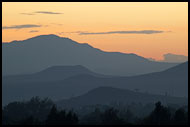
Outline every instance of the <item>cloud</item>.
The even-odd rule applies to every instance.
[[[65,33],[66,32],[57,32],[57,34],[61,35]]]
[[[44,11],[37,11],[33,13],[46,14],[64,14],[62,13],[56,12]]]
[[[169,54],[165,54],[163,55],[164,59],[162,60],[159,61],[161,62],[183,62],[188,61],[188,56],[180,55],[168,53]]]
[[[161,60],[157,60],[153,58],[147,58],[148,60],[153,61],[161,62],[176,63],[180,63],[188,61],[188,56],[181,55],[169,53],[163,55],[163,59]]]
[[[30,28],[41,27],[41,25],[27,24],[23,24],[25,25],[17,25],[7,26],[3,26],[2,29],[19,29]]]
[[[83,33],[87,33],[89,31],[75,31],[71,32],[66,32],[69,33],[79,33],[79,34]]]
[[[19,14],[28,15],[34,15],[36,14],[30,13],[21,13]]]
[[[59,26],[63,26],[63,24],[55,23],[51,23],[51,24]]]
[[[96,33],[88,32],[82,32],[78,34],[80,35],[87,35],[102,34],[151,34],[162,33],[166,31],[149,30],[142,30],[140,31],[116,31],[102,32],[94,32]]]
[[[59,12],[43,11],[35,11],[37,12],[25,13],[21,13],[19,14],[26,15],[30,15],[43,14],[64,14]]]
[[[83,32],[89,32],[87,31],[74,31],[70,32],[57,32],[59,35],[64,34],[79,34]]]
[[[29,32],[29,33],[40,32],[37,30],[32,30],[30,31]]]

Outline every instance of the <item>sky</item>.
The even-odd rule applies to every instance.
[[[2,42],[10,42],[14,40],[22,40],[40,35],[49,34],[55,34],[62,37],[67,37],[80,43],[87,43],[96,48],[106,51],[110,51],[128,53],[133,53],[146,58],[152,58],[158,60],[163,59],[163,54],[171,53],[188,56],[188,2],[113,2],[2,2]]]

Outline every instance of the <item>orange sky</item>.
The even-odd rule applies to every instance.
[[[80,43],[87,43],[97,48],[107,51],[117,51],[127,53],[134,53],[147,58],[151,57],[158,60],[162,59],[162,54],[171,53],[184,55],[188,55],[188,2],[172,2],[174,3],[160,2],[158,3],[154,2],[150,3],[132,2],[82,2],[79,3],[75,2],[54,2],[56,3],[27,2],[23,3],[19,2],[3,2],[2,7],[2,42],[9,42],[13,40],[23,40],[35,36],[45,34],[55,34],[64,37],[68,37]],[[162,33],[144,34],[139,34],[135,33],[129,34],[123,34],[119,33],[113,34],[92,34],[80,35],[79,32],[97,33],[101,32],[122,31],[142,31],[145,30],[163,31]],[[27,24],[40,25],[40,27],[34,27],[18,29],[13,27]]]

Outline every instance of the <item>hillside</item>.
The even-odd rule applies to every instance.
[[[61,72],[63,74],[68,74],[66,75],[61,75],[60,70],[55,69],[58,67],[53,67],[35,74],[30,76],[29,75],[19,76],[7,76],[3,77],[2,85],[3,91],[3,103],[9,102],[13,100],[27,99],[33,96],[49,97],[55,100],[64,99],[72,97],[81,95],[92,89],[103,86],[107,86],[112,87],[133,90],[137,90],[140,92],[146,92],[144,93],[167,95],[179,97],[187,97],[188,93],[188,62],[181,64],[164,71],[142,75],[137,76],[125,77],[117,77],[101,75],[96,73],[91,72],[91,71],[80,66],[81,70],[81,74],[77,70],[74,74],[74,69],[79,67],[73,66],[69,69],[72,73],[65,72]],[[50,75],[48,74],[50,69],[51,71]],[[42,78],[35,78],[33,78],[39,76]],[[59,75],[57,78],[57,73]]]
[[[179,105],[187,104],[187,98],[174,97],[157,95],[152,94],[148,94],[144,93],[136,92],[128,90],[121,89],[109,87],[98,87],[100,88],[96,88],[83,95],[69,99],[60,101],[57,102],[57,105],[64,108],[74,108],[79,107],[77,108],[84,106],[101,104],[102,105],[108,105],[114,102],[116,103],[121,102],[122,104],[141,103],[143,104],[154,103],[158,101],[160,101],[164,104],[181,104]]]

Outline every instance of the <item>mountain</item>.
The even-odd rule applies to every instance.
[[[53,66],[39,72],[38,72],[31,74],[21,75],[17,75],[3,76],[3,79],[7,81],[6,83],[10,84],[11,83],[17,84],[22,83],[43,82],[58,81],[63,80],[65,79],[76,75],[87,74],[99,77],[109,77],[109,76],[96,73],[95,73],[88,69],[80,65],[75,65],[71,66]]]
[[[157,72],[148,74],[141,75],[128,77],[121,77],[107,76],[95,73],[94,73],[86,68],[81,66],[73,66],[55,67],[51,67],[41,72],[30,75],[8,76],[4,76],[2,82],[2,95],[3,103],[5,104],[11,101],[18,100],[28,99],[34,96],[46,97],[50,97],[54,100],[67,99],[71,97],[78,96],[84,94],[88,91],[98,87],[107,86],[117,88],[127,89],[152,94],[157,94],[174,96],[179,97],[187,97],[188,93],[188,62],[186,62],[161,72]],[[77,72],[77,68],[80,68],[81,73]],[[43,78],[33,78],[38,76],[39,75]],[[61,70],[61,68],[67,68],[65,69]],[[70,69],[72,73],[69,72]],[[50,74],[52,76],[47,76]],[[63,70],[67,70],[66,72]]]
[[[148,73],[161,71],[174,66],[178,63],[168,63],[151,61],[135,54],[128,54],[117,52],[106,52],[93,47],[85,43],[78,43],[68,38],[60,37],[55,35],[49,34],[51,35],[42,35],[31,38],[26,40],[20,41],[13,41],[9,43],[2,43],[2,67],[3,75],[29,74],[41,71],[42,70],[51,66],[75,65],[81,65],[90,69],[94,72],[106,75],[111,75],[128,76]]]
[[[183,97],[183,96],[187,97],[188,95],[188,89],[187,91],[188,85],[188,62],[186,62],[173,67],[161,72],[152,73],[143,75],[129,77],[115,78],[117,79],[113,81],[113,84],[118,84],[117,87],[120,88],[134,89],[138,89],[141,91],[154,93],[159,94],[170,94],[168,95]]]
[[[182,105],[186,104],[187,106],[187,98],[177,97],[165,96],[161,95],[157,95],[144,93],[136,92],[124,89],[121,89],[109,87],[98,87],[100,88],[96,88],[80,96],[71,98],[72,99],[61,100],[56,103],[59,107],[66,108],[79,108],[85,106],[101,104],[102,105],[108,105],[114,102],[116,103],[120,102],[123,104],[140,103],[145,104],[152,103],[156,103],[157,101],[161,101],[163,105],[164,104],[178,104]]]

